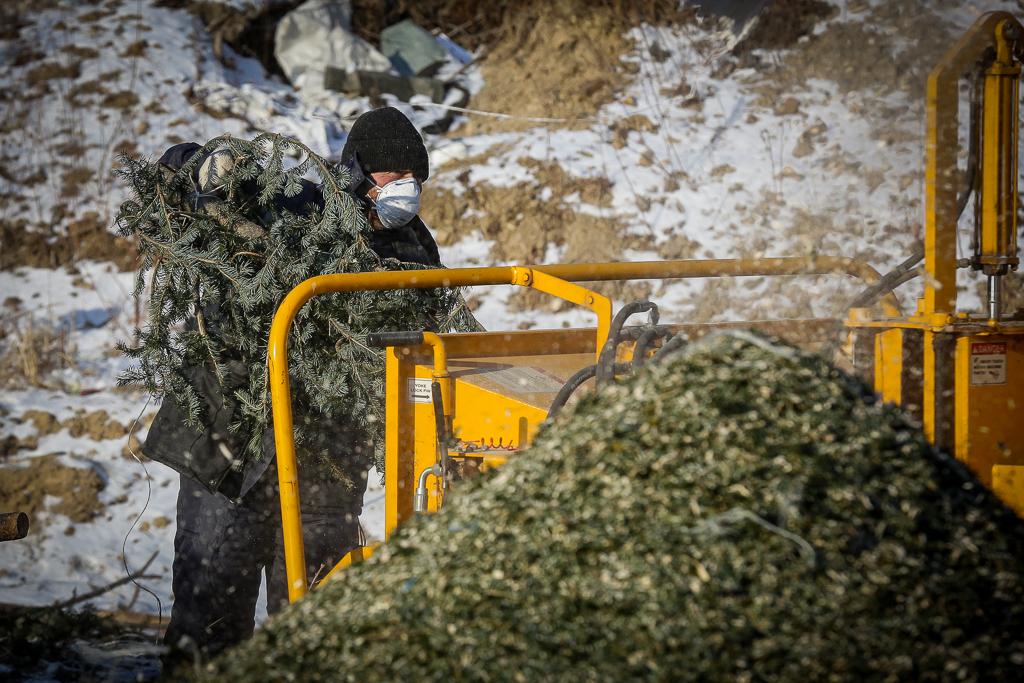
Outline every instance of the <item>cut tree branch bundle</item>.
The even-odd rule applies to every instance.
[[[274,312],[286,294],[305,279],[322,274],[424,268],[420,265],[380,258],[369,245],[366,215],[347,192],[348,171],[325,160],[297,141],[265,133],[251,141],[224,136],[211,140],[177,172],[142,159],[124,158],[121,174],[134,196],[122,205],[117,218],[120,234],[137,238],[142,259],[135,294],[142,295],[147,276],[151,281],[147,325],[137,333],[138,345],[121,349],[134,363],[121,382],[141,385],[156,396],[173,398],[195,428],[211,425],[213,409],[195,387],[195,369],[211,373],[234,411],[231,423],[231,450],[249,461],[263,458],[264,437],[271,421],[266,363],[267,341]],[[383,366],[382,353],[363,344],[367,333],[376,331],[469,329],[473,321],[458,291],[438,289],[336,294],[315,299],[300,312],[294,324],[289,359],[296,415],[296,439],[300,461],[319,463],[340,481],[357,482],[375,457],[382,468]],[[209,152],[227,149],[235,159],[215,197],[198,191],[194,173]],[[367,447],[341,456],[331,451],[340,440],[325,436],[325,426],[364,434]],[[308,176],[317,176],[322,205],[310,204],[298,213],[291,199],[308,187]]]

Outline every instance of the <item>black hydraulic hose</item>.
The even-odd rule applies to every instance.
[[[444,414],[443,401],[440,384],[436,379],[431,383],[431,398],[434,412],[435,424],[437,439],[437,446],[439,461],[443,460],[447,457],[448,439],[446,419]],[[443,467],[445,462],[440,462]]]
[[[578,388],[587,381],[595,377],[597,372],[598,366],[595,364],[583,368],[569,378],[556,395],[548,411],[548,419],[554,417],[565,405]],[[627,372],[631,369],[631,365],[626,363],[618,363],[613,366],[615,372]]]
[[[923,243],[918,242],[910,256],[892,270],[884,275],[875,283],[864,290],[849,303],[848,308],[859,308],[871,306],[881,298],[902,284],[917,276],[915,269],[925,256]],[[976,170],[976,163],[968,169],[967,187],[958,200],[958,215],[962,215],[971,196]]]
[[[650,326],[643,329],[634,346],[632,366],[635,369],[641,368],[646,361],[646,357],[648,350],[655,339],[670,334],[668,328],[656,326]]]
[[[385,332],[379,332],[369,333],[366,338],[367,345],[376,348],[384,348],[388,346],[418,346],[423,344],[424,335],[424,331],[389,331]]]
[[[596,376],[598,366],[595,364],[583,368],[572,375],[562,387],[556,395],[548,411],[548,418],[555,416],[564,406],[572,395],[583,383]]]
[[[655,355],[652,359],[652,362],[661,362],[666,357],[677,350],[685,346],[688,340],[680,333],[677,333],[668,340]]]
[[[892,287],[894,289],[899,286],[917,277],[918,273],[914,270],[910,270],[903,273],[898,277],[893,280]]]
[[[643,334],[641,333],[651,326],[647,325],[645,326],[640,326],[624,327],[621,331],[618,336],[619,343],[630,340],[635,341]]]
[[[659,315],[656,304],[649,301],[633,301],[623,306],[617,313],[611,322],[607,341],[601,351],[597,364],[596,377],[599,384],[610,380],[614,375],[614,364],[616,351],[620,341],[620,335],[625,321],[634,314],[642,312],[651,311],[651,324],[657,324]]]
[[[923,243],[918,243],[910,256],[891,271],[882,276],[878,281],[864,290],[848,304],[848,308],[856,308],[869,307],[882,297],[901,284],[917,276],[915,269],[918,264],[924,257],[924,248]]]
[[[596,377],[600,365],[594,364],[583,368],[569,378],[556,395],[548,411],[548,419],[554,417],[565,405],[578,388],[590,379]],[[634,352],[634,359],[632,363],[616,363],[612,364],[613,374],[630,372],[644,363],[636,363],[642,356],[638,352],[645,353],[651,341],[659,336],[669,335],[670,331],[668,327],[652,326],[645,329],[638,340]],[[659,350],[650,362],[659,362],[672,353],[682,348],[687,340],[682,334],[676,333]]]
[[[981,133],[981,119],[983,111],[982,93],[983,69],[980,65],[978,69],[973,76],[971,86],[969,145],[966,174],[966,188],[958,200],[958,221],[966,207],[971,194],[975,192],[974,249],[976,256],[980,254],[981,238],[981,207],[977,193],[979,184],[978,169],[980,155]]]

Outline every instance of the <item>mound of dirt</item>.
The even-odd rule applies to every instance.
[[[37,514],[44,510],[67,516],[73,523],[90,522],[106,508],[97,496],[105,487],[105,483],[100,474],[91,468],[71,467],[60,463],[57,455],[47,455],[33,458],[24,464],[3,466],[0,476],[0,509],[7,511],[19,511],[27,513],[35,526]],[[48,507],[45,500],[48,495],[60,498],[60,502]]]
[[[80,408],[73,415],[62,422],[52,413],[47,410],[30,409],[24,412],[13,421],[20,423],[30,422],[37,432],[32,438],[38,441],[39,438],[67,429],[69,434],[76,439],[84,437],[97,441],[105,439],[119,439],[128,435],[128,426],[112,418],[105,409],[88,411]]]
[[[33,436],[20,438],[12,434],[7,435],[7,436],[0,438],[0,460],[5,460],[23,450],[35,450],[38,446],[38,438]]]
[[[563,245],[576,236],[565,228],[567,223],[580,218],[566,199],[571,195],[578,197],[577,204],[584,203],[595,208],[609,208],[611,203],[610,185],[605,178],[586,179],[569,176],[555,162],[545,163],[524,156],[518,162],[532,171],[532,181],[512,186],[500,186],[484,183],[463,184],[461,192],[430,186],[424,187],[423,216],[425,221],[436,228],[437,241],[444,246],[454,244],[478,231],[487,239],[494,240],[489,256],[496,262],[539,262],[544,260],[548,244]],[[592,229],[591,246],[615,253],[626,247],[620,224],[613,220],[594,217],[588,224]],[[461,167],[470,168],[475,160],[467,160],[449,167],[454,171]],[[479,210],[486,208],[486,213],[481,219]]]
[[[895,408],[878,404],[865,386],[815,357],[750,336],[708,339],[620,385],[586,397],[542,432],[533,447],[486,480],[460,486],[444,512],[408,523],[369,562],[348,570],[274,619],[249,642],[208,667],[207,680],[338,680],[450,680],[944,680],[1013,679],[1024,661],[1024,531],[1019,520],[954,459],[934,451]]]
[[[35,409],[31,409],[24,412],[19,419],[23,422],[31,422],[35,428],[39,436],[45,436],[60,431],[62,425],[53,414],[47,411]]]
[[[564,249],[559,262],[615,261],[628,249],[645,249],[650,247],[650,240],[640,236],[628,234],[617,218],[595,216],[578,210],[582,204],[598,210],[611,207],[611,189],[607,178],[581,178],[570,176],[557,164],[524,157],[517,161],[532,171],[530,182],[509,186],[464,182],[460,192],[429,185],[424,188],[423,219],[435,229],[438,242],[443,245],[451,245],[478,232],[492,242],[489,258],[492,263],[545,263],[551,245]],[[618,298],[636,299],[645,297],[650,289],[642,283],[601,283],[592,287],[597,291]],[[560,303],[548,296],[530,290],[516,290],[510,303],[513,310],[525,310]],[[469,159],[448,167],[455,173],[459,167],[471,168],[475,160]]]
[[[645,23],[665,24],[695,21],[696,11],[671,2],[635,3],[606,1],[597,3],[564,0],[553,3],[509,3],[505,20],[496,30],[480,66],[486,85],[471,101],[472,108],[522,117],[570,119],[567,123],[555,124],[562,128],[573,125],[571,121],[592,116],[631,80],[636,69],[620,60],[634,46],[626,34],[628,28]],[[467,125],[459,129],[460,135],[523,129],[543,125],[533,121],[471,117]]]
[[[912,100],[923,100],[926,75],[949,48],[955,36],[956,28],[936,13],[936,8],[919,0],[895,0],[883,3],[864,4],[860,8],[864,13],[829,22],[821,33],[801,43],[776,45],[767,29],[777,25],[806,25],[834,15],[833,9],[813,8],[825,4],[814,0],[795,0],[791,2],[776,2],[777,8],[766,13],[748,39],[737,46],[736,52],[744,56],[749,52],[742,47],[788,47],[780,60],[753,60],[781,95],[804,89],[813,78],[835,81],[841,93],[876,92],[883,94],[899,90],[911,95]],[[767,34],[757,42],[752,42],[763,28]]]
[[[68,429],[71,436],[77,438],[85,436],[93,440],[118,439],[128,434],[128,427],[110,417],[106,410],[90,411],[78,410],[75,415],[63,422],[62,426]]]
[[[734,54],[743,55],[759,49],[776,50],[793,46],[800,39],[811,34],[818,21],[834,16],[837,11],[834,6],[822,0],[773,0],[762,10],[750,31],[733,49]]]
[[[0,220],[0,244],[4,245],[0,252],[0,270],[12,270],[19,267],[52,268],[72,265],[80,260],[112,261],[121,271],[133,271],[137,262],[137,249],[132,241],[116,236],[108,231],[95,212],[88,212],[84,217],[67,223],[67,234],[48,234],[28,228],[26,224]]]
[[[487,85],[473,100],[472,106],[477,109],[511,114],[515,116],[576,119],[593,115],[629,77],[619,59],[631,46],[624,33],[625,25],[608,7],[597,4],[578,12],[562,4],[548,5],[540,3],[516,18],[514,28],[505,33],[482,63],[482,73]],[[499,130],[512,130],[537,126],[535,122],[499,120],[478,117],[472,118],[461,134],[474,134]]]

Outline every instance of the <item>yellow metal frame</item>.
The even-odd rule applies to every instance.
[[[370,558],[381,544],[379,543],[375,543],[364,546],[358,547],[348,553],[325,575],[319,580],[322,582],[327,581],[337,573],[353,565]]]
[[[875,387],[877,392],[881,387],[882,399],[887,402],[899,403],[902,396],[902,366],[903,344],[903,330],[896,328],[889,328],[875,336]]]
[[[508,460],[511,454],[530,442],[545,419],[554,393],[527,382],[509,386],[509,378],[495,382],[484,379],[493,372],[500,374],[511,368],[526,368],[559,380],[559,386],[574,373],[592,362],[596,348],[593,330],[588,328],[444,334],[457,409],[448,434],[458,436],[461,445],[478,444],[481,450],[448,448],[447,459],[476,465],[482,470],[495,467]],[[386,436],[385,443],[383,539],[387,540],[402,524],[416,516],[413,493],[419,491],[420,476],[426,476],[425,512],[438,512],[449,494],[442,480],[427,472],[438,462],[436,418],[431,402],[413,399],[413,382],[432,377],[432,351],[425,345],[390,346],[385,353],[386,375],[385,386]],[[693,341],[716,331],[754,328],[813,350],[836,339],[837,319],[799,319],[786,320],[664,325],[671,333]],[[633,359],[632,343],[621,344],[620,360],[627,363]]]
[[[1021,348],[1024,338],[1024,322],[1000,318],[997,295],[985,316],[957,312],[957,259],[958,193],[962,182],[958,168],[960,80],[991,55],[995,57],[983,71],[978,174],[975,198],[978,245],[969,265],[996,280],[1019,263],[1017,243],[1019,92],[1021,65],[1011,43],[1024,40],[1024,27],[1008,12],[985,13],[950,49],[929,75],[926,102],[925,263],[924,294],[914,315],[901,319],[874,319],[863,311],[851,310],[847,326],[862,329],[869,339],[873,336],[875,385],[885,400],[906,404],[904,379],[914,378],[913,403],[920,399],[921,419],[926,437],[936,445],[950,450],[1015,509],[1024,512],[1024,454],[1018,444],[1024,443],[1024,424],[1015,411],[1022,398],[1020,374],[1024,371]],[[1001,363],[1008,381],[1000,384],[973,380],[971,352],[973,344],[1005,345]],[[909,360],[903,345],[912,338],[920,358]]]
[[[515,280],[514,284],[531,287],[537,290],[590,309],[597,315],[597,349],[596,354],[599,358],[600,352],[608,338],[612,316],[612,302],[607,298],[573,283],[550,274],[536,268],[513,267]]]
[[[993,465],[992,470],[992,489],[1003,502],[1019,516],[1024,518],[1024,467],[1009,465]]]
[[[818,256],[810,259],[791,257],[756,259],[680,260],[672,261],[569,264],[524,267],[513,266],[336,274],[313,277],[296,286],[283,300],[274,316],[268,346],[269,381],[271,394],[289,601],[294,603],[308,591],[301,526],[300,499],[294,443],[294,429],[287,356],[288,334],[297,312],[314,296],[335,292],[444,287],[461,287],[508,284],[532,287],[590,308],[598,315],[596,353],[600,352],[610,327],[611,303],[606,298],[570,283],[646,279],[847,274],[872,285],[879,280],[879,273],[862,260],[844,257]],[[896,298],[890,293],[881,301],[886,316],[901,315]],[[443,359],[443,343],[434,347],[441,350]]]
[[[418,475],[426,468],[436,463],[436,419],[431,405],[409,401],[409,381],[433,375],[431,350],[425,346],[391,346],[385,352],[385,466],[384,539],[406,520],[414,516],[413,497]],[[481,332],[442,335],[450,357],[458,365],[471,361],[491,361],[497,357],[535,357],[539,349],[561,355],[591,359],[596,355],[597,341],[593,329],[572,328],[568,329]],[[546,412],[528,401],[512,399],[487,388],[462,381],[456,389],[456,373],[450,367],[457,406],[472,407],[471,413],[482,418],[476,424],[491,436],[521,444],[528,443],[534,429],[546,416]],[[433,486],[428,486],[428,511],[437,510],[443,499],[443,491],[435,477]],[[473,439],[485,434],[465,431],[465,413],[461,424],[457,418],[448,426],[452,435],[458,434]],[[483,464],[494,467],[500,463],[496,458],[488,458]]]
[[[926,101],[925,236],[925,270],[927,274],[921,316],[934,326],[943,326],[956,312],[957,235],[959,175],[957,165],[959,118],[959,80],[992,46],[997,46],[997,58],[1011,59],[1004,38],[1008,26],[1021,30],[1021,26],[1010,13],[994,12],[982,16],[953,46],[931,72],[928,79]],[[983,157],[989,166],[982,169],[983,178],[993,178],[992,183],[1001,176],[1001,170],[991,167],[999,156],[999,145],[1004,143],[997,135],[983,141]],[[1020,125],[1016,117],[1003,127],[995,123],[994,128],[1010,132]],[[993,230],[996,220],[983,218],[983,225]],[[1004,215],[1004,211],[993,206],[996,215]]]

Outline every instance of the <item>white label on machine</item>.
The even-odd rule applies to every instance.
[[[408,381],[408,401],[412,403],[432,403],[432,394],[431,390],[432,382],[431,378],[410,378]]]
[[[970,361],[970,385],[995,385],[1006,384],[1007,346],[1006,342],[971,342]]]

